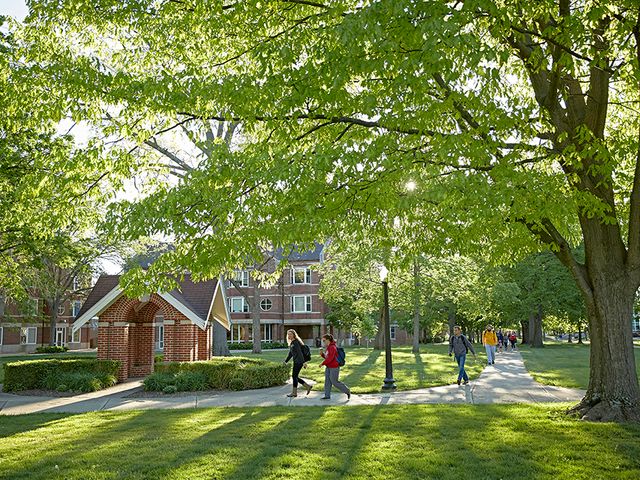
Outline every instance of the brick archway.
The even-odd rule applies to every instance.
[[[138,299],[132,299],[123,295],[100,314],[98,326],[98,358],[119,360],[123,363],[117,375],[120,381],[133,377],[146,376],[153,372],[154,360],[154,319],[157,313],[163,314],[164,322],[164,361],[189,361],[210,359],[211,353],[211,329],[209,325],[203,329],[196,325],[162,297],[154,292],[145,303]]]

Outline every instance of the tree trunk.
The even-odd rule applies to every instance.
[[[384,307],[382,307],[380,311],[380,315],[377,332],[375,338],[374,349],[379,350],[384,350],[384,310],[383,312]]]
[[[521,320],[521,344],[528,344],[529,342],[529,320]]]
[[[416,354],[420,352],[419,340],[420,326],[420,273],[418,261],[414,261],[414,267],[413,271],[414,275],[414,301],[413,324],[413,338],[412,353]]]
[[[58,311],[59,303],[57,299],[53,299],[49,304],[50,308],[50,337],[49,346],[55,346],[57,325]]]
[[[578,321],[578,344],[583,344],[582,335],[582,326],[580,321]]]
[[[212,326],[213,330],[213,356],[230,356],[230,352],[228,347],[227,338],[227,332],[225,328],[220,324],[216,321],[214,321]]]
[[[610,276],[607,280],[618,277],[615,281],[593,282],[593,304],[586,307],[590,333],[590,372],[589,385],[585,396],[581,402],[570,411],[581,414],[583,419],[601,421],[640,421],[640,388],[638,383],[635,363],[631,321],[633,310],[635,290],[618,276]]]
[[[456,309],[454,305],[451,305],[448,310],[448,321],[449,333],[450,339],[454,334],[454,328],[456,321]]]
[[[537,312],[530,315],[529,320],[529,345],[534,348],[540,348],[544,347],[542,328],[542,320],[543,316],[542,305],[539,304],[538,307]]]
[[[253,346],[252,353],[262,353],[261,343],[260,304],[260,296],[259,287],[257,279],[254,279],[252,302],[251,311],[252,309],[252,316]]]

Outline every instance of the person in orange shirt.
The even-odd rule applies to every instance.
[[[494,330],[492,325],[488,325],[482,335],[482,342],[486,350],[487,356],[487,360],[489,366],[495,364],[496,346],[498,341],[497,336]]]

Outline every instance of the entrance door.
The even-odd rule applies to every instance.
[[[66,342],[66,327],[57,327],[56,330],[55,340],[55,344],[58,346],[64,346]]]

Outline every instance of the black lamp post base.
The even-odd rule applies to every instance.
[[[393,390],[397,389],[397,387],[393,378],[384,378],[384,383],[382,387],[382,390]]]

